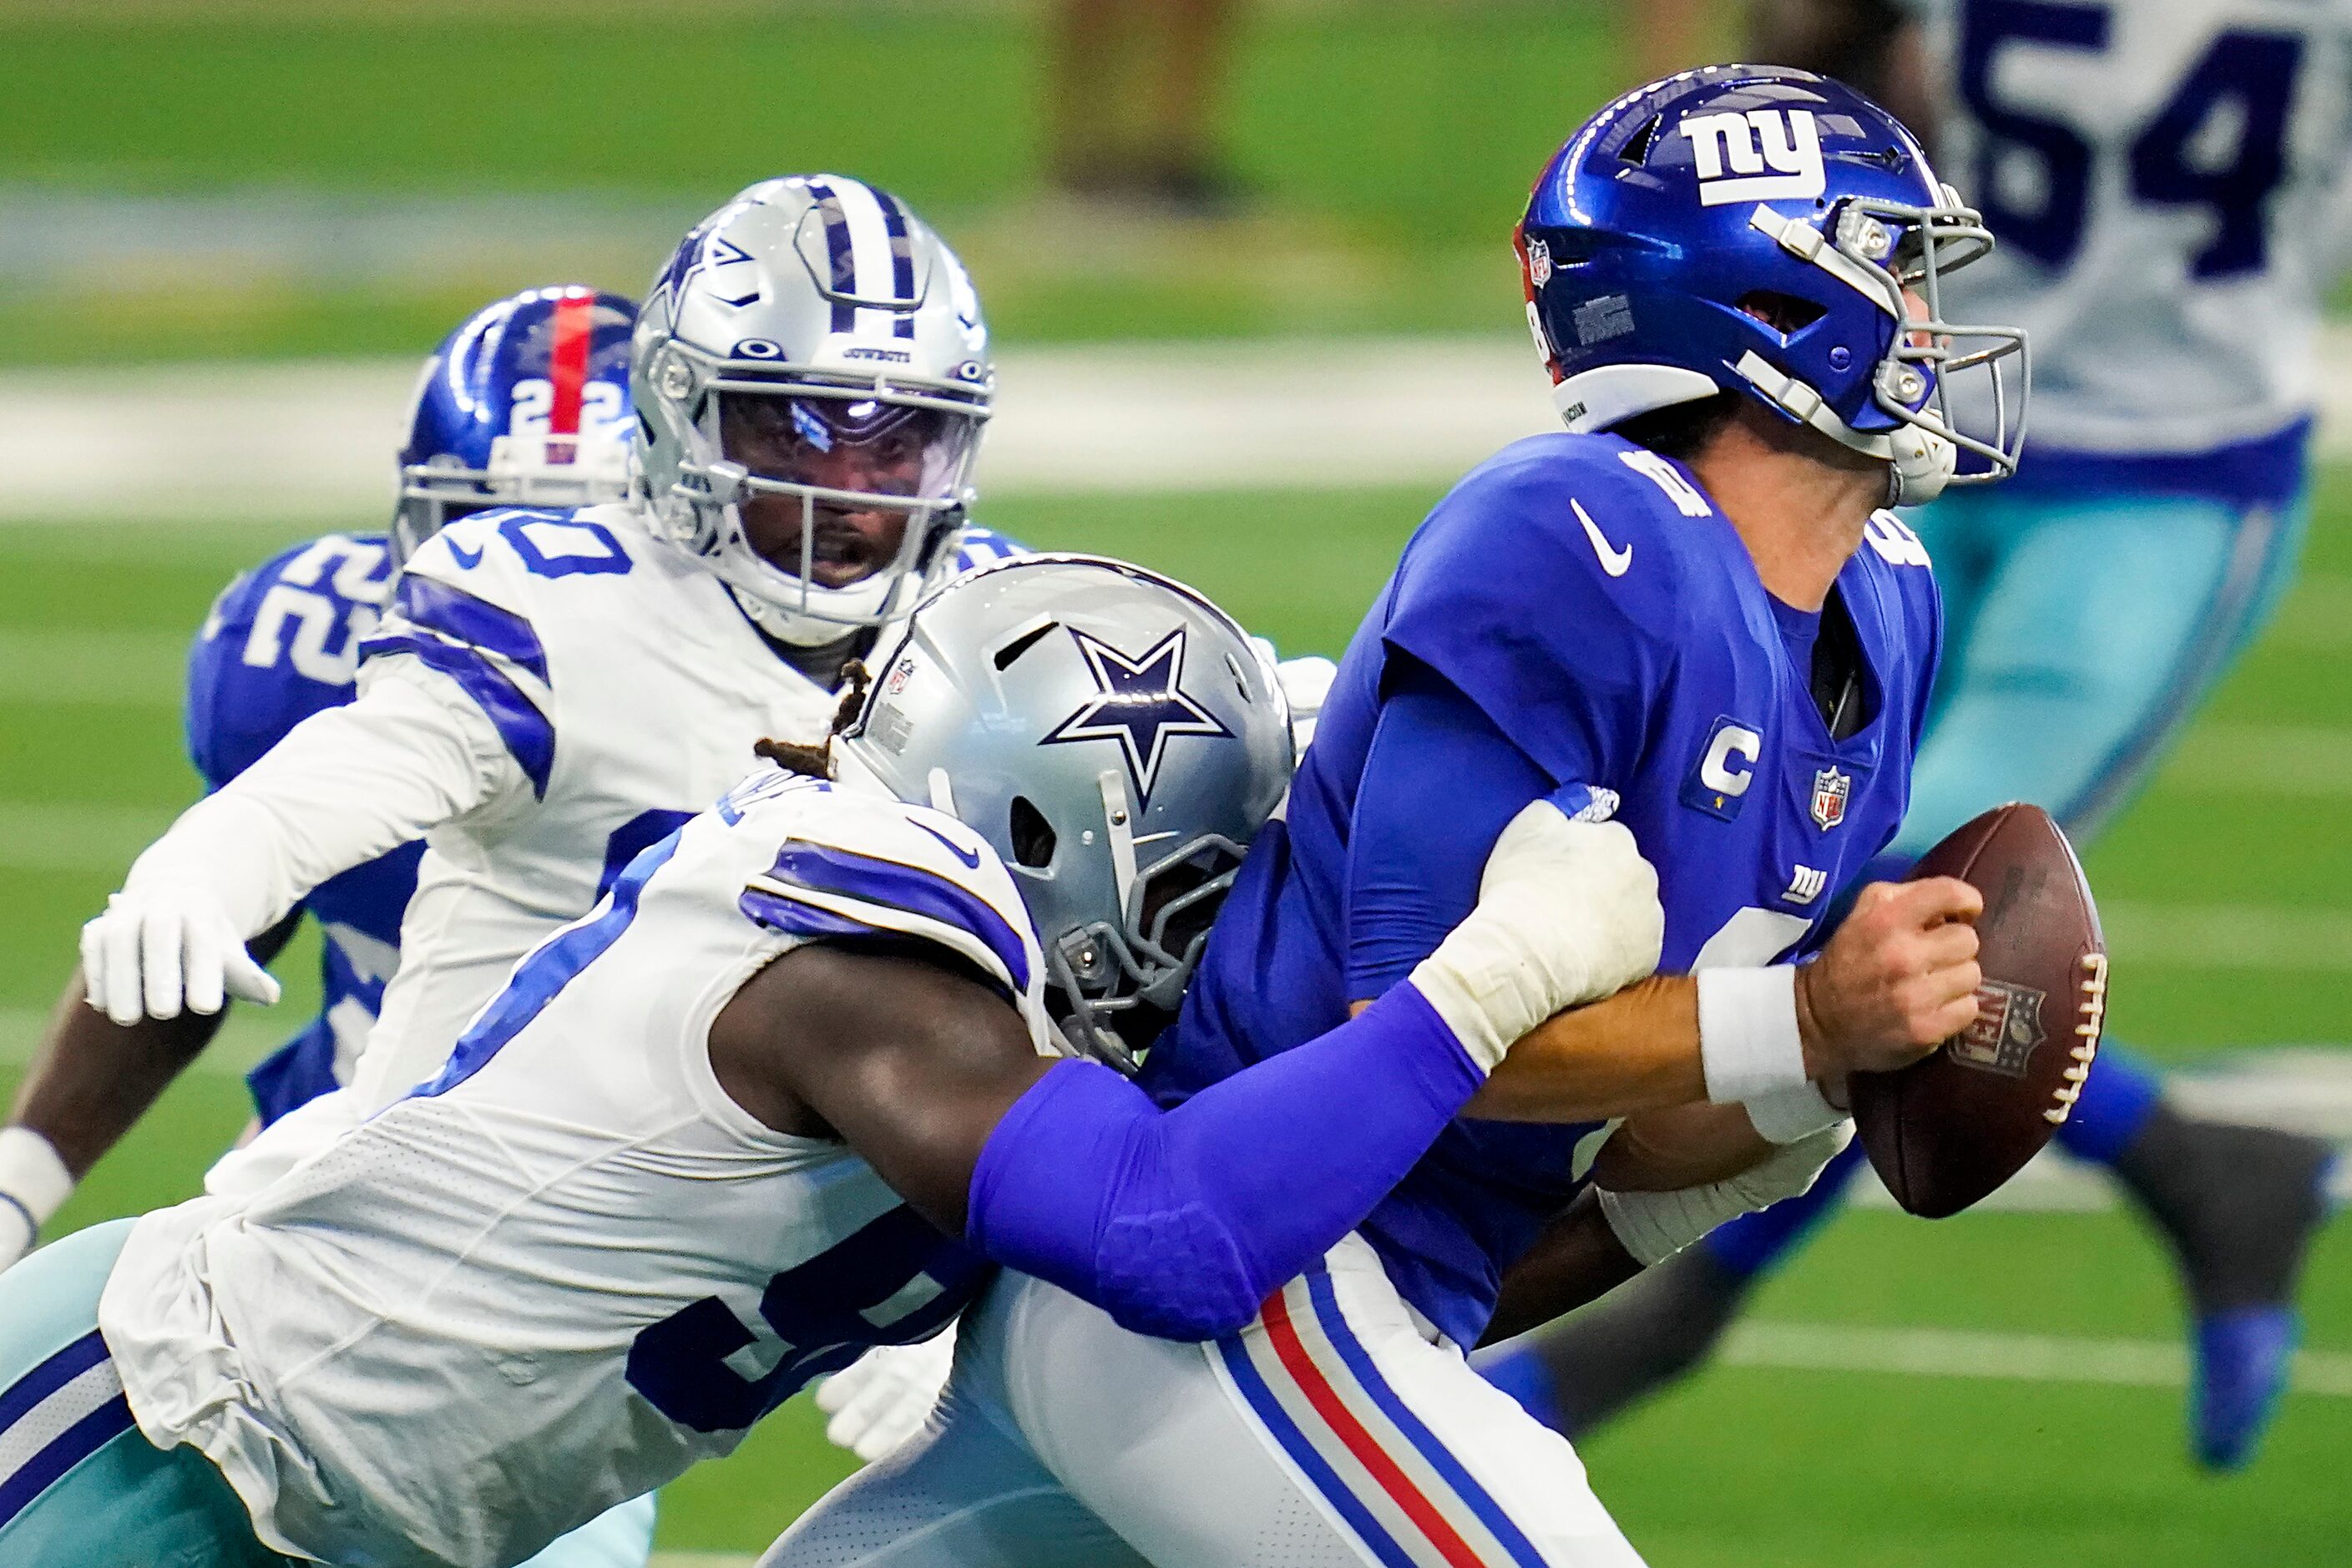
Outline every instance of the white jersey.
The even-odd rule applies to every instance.
[[[401,962],[353,1082],[362,1109],[398,1095],[436,1068],[459,1032],[521,957],[557,926],[583,915],[635,855],[716,798],[753,765],[753,744],[767,736],[811,742],[826,733],[838,699],[780,658],[704,563],[650,535],[634,506],[615,504],[567,512],[499,510],[456,521],[426,542],[408,563],[360,674],[362,693],[394,664],[416,660],[455,680],[497,727],[522,775],[488,804],[433,828],[402,930]]]
[[[2309,416],[2315,403],[2319,304],[2335,274],[2347,174],[2352,163],[2352,5],[2343,0],[1908,0],[1925,24],[1927,52],[1944,90],[1937,164],[1998,237],[1996,254],[1955,277],[1946,295],[1947,320],[2021,325],[2032,334],[2029,462],[2035,448],[2111,454],[2189,454],[2259,439]]]
[[[384,1562],[388,1542],[436,1563],[502,1568],[615,1504],[665,1484],[696,1461],[730,1453],[751,1423],[816,1374],[841,1367],[871,1344],[925,1338],[957,1312],[986,1275],[978,1258],[932,1230],[844,1145],[772,1132],[732,1102],[716,1081],[706,1043],[712,1020],[752,973],[806,940],[859,931],[898,931],[939,943],[992,977],[1017,1001],[1041,1053],[1052,1054],[1037,945],[1009,872],[971,830],[935,812],[765,770],[628,870],[597,910],[531,953],[435,1078],[253,1195],[204,1198],[146,1216],[133,1230],[104,1291],[99,1319],[142,1431],[159,1446],[194,1445],[243,1497],[266,1543],[330,1562]]]

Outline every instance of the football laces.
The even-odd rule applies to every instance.
[[[2066,1122],[2095,1060],[2103,1028],[2107,990],[2108,961],[2106,953],[2095,952],[2082,955],[2081,965],[2085,973],[2080,984],[2081,999],[2077,1009],[2082,1018],[2074,1031],[2078,1040],[2070,1052],[2073,1063],[2063,1074],[2063,1081],[2053,1094],[2053,1105],[2043,1111],[2044,1119],[2054,1126]]]

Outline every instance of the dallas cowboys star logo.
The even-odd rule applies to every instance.
[[[1138,810],[1146,805],[1171,739],[1181,736],[1231,737],[1233,732],[1180,689],[1186,639],[1185,628],[1176,628],[1139,658],[1131,657],[1073,626],[1069,628],[1097,682],[1100,694],[1057,725],[1040,744],[1108,739],[1118,741],[1138,791]]]
[[[735,204],[707,219],[687,236],[654,283],[647,302],[666,293],[682,295],[686,285],[697,273],[717,268],[752,261],[752,257],[715,230],[743,209],[741,204]],[[739,306],[751,302],[760,296],[756,284],[739,297],[718,296],[723,303]]]

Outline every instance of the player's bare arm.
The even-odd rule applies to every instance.
[[[215,1037],[226,1014],[218,1000],[209,1012],[187,1009],[170,1018],[143,1016],[129,1026],[117,1024],[91,1006],[79,969],[54,1007],[41,1045],[26,1071],[0,1138],[0,1268],[11,1266],[32,1247],[39,1231],[78,1184]],[[257,962],[265,963],[284,947],[299,918],[290,917],[250,944]]]
[[[1480,1342],[1493,1343],[1545,1324],[1587,1304],[1736,1216],[1805,1192],[1851,1135],[1843,1122],[1813,1131],[1783,1145],[1761,1135],[1742,1105],[1694,1104],[1636,1113],[1612,1131],[1591,1163],[1592,1185],[1545,1228],[1532,1247],[1505,1271],[1496,1312]]]
[[[1482,1344],[1496,1343],[1541,1326],[1639,1275],[1643,1266],[1631,1254],[1607,1221],[1596,1190],[1581,1194],[1506,1273]]]
[[[738,1104],[778,1132],[846,1142],[934,1226],[952,1236],[964,1232],[971,1179],[988,1138],[1006,1111],[1055,1065],[1038,1055],[1019,1013],[977,974],[958,970],[943,952],[820,943],[794,950],[772,963],[738,993],[711,1026],[710,1057],[719,1084]]]
[[[1804,1078],[1832,1086],[1852,1071],[1886,1071],[1921,1058],[1974,1017],[1979,971],[1972,921],[1982,910],[1981,895],[1954,878],[1868,887],[1817,961],[1794,968],[1792,1036],[1801,1047]],[[1550,1019],[1520,1042],[1471,1102],[1470,1114],[1501,1121],[1575,1121],[1600,1119],[1709,1099],[1708,1044],[1701,1026],[1700,977],[1673,976],[1649,979],[1612,997]]]
[[[205,1012],[189,1008],[168,1019],[148,1016],[124,1026],[89,1005],[83,979],[78,972],[59,999],[41,1047],[16,1095],[9,1121],[33,1130],[47,1139],[77,1182],[110,1150],[182,1070],[208,1047],[226,1019],[225,1005]],[[287,918],[247,944],[256,962],[268,963],[282,950],[299,923],[298,915]]]

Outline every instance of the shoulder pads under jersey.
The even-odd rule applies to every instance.
[[[754,773],[718,804],[718,816],[735,832],[774,842],[774,854],[741,891],[739,907],[756,925],[805,941],[886,931],[938,942],[990,974],[1039,1020],[1043,967],[1031,922],[1009,872],[982,837],[951,816],[850,785],[798,777],[771,766]]]

